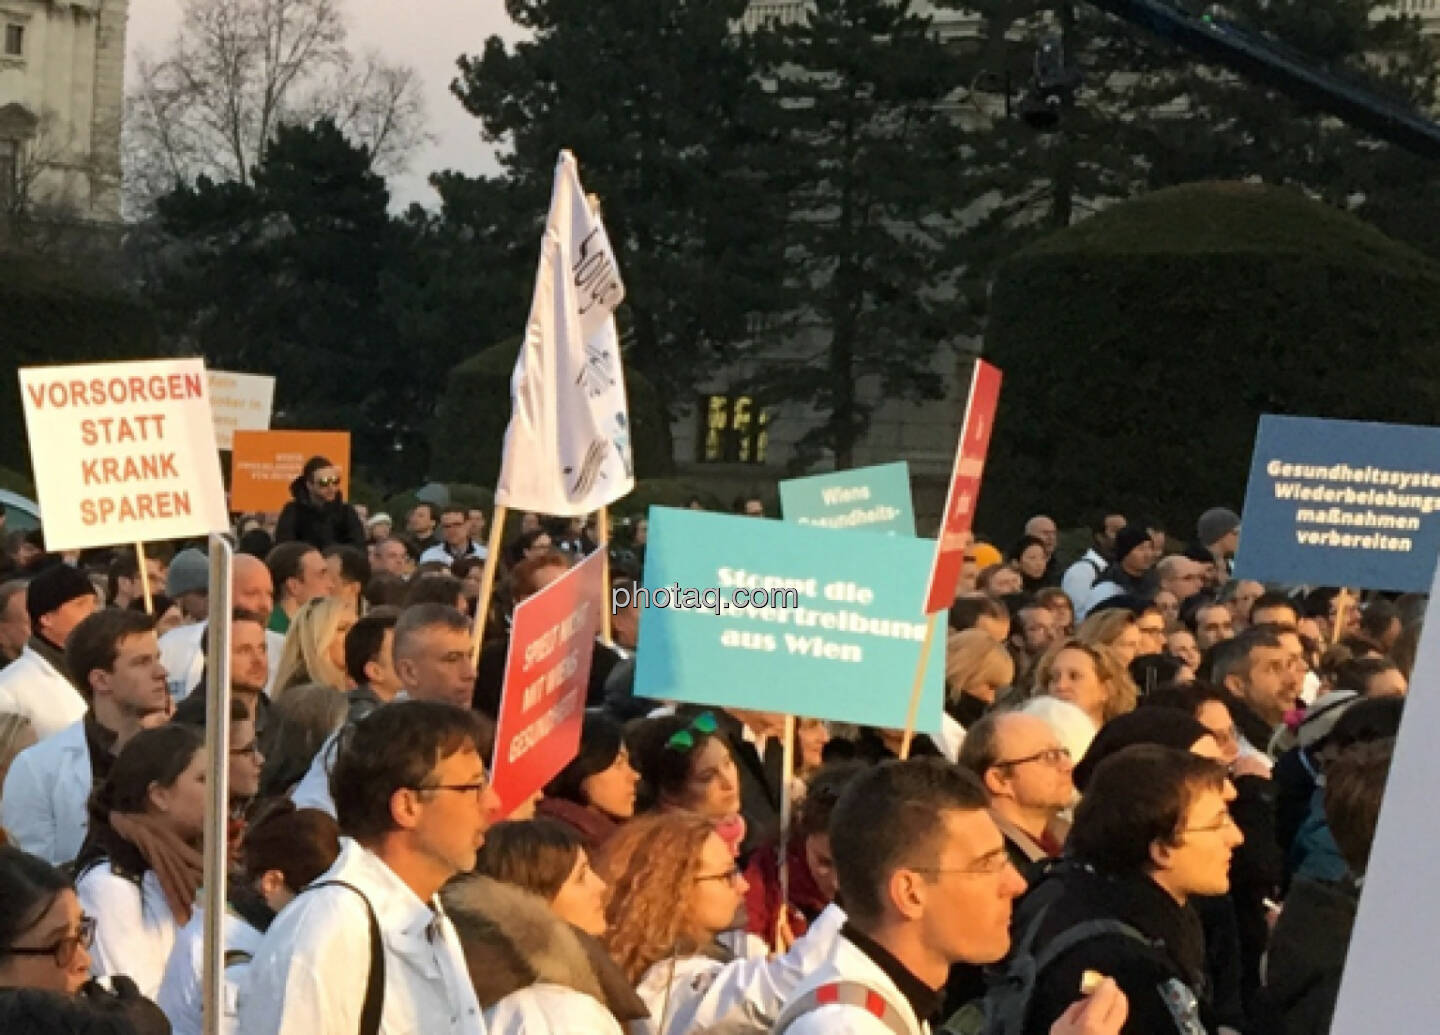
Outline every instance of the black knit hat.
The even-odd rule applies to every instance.
[[[1153,744],[1186,750],[1210,732],[1200,722],[1185,712],[1170,708],[1143,707],[1107,722],[1094,739],[1082,760],[1074,767],[1073,782],[1082,793],[1095,769],[1106,758],[1134,744]]]
[[[46,569],[28,583],[26,603],[32,627],[38,632],[40,616],[52,613],[73,599],[95,594],[95,588],[87,576],[68,564],[59,564]]]
[[[1115,537],[1114,559],[1117,564],[1121,561],[1131,552],[1143,543],[1152,540],[1149,531],[1144,525],[1126,525]]]

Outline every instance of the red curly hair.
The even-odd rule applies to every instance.
[[[641,816],[624,825],[607,843],[596,866],[611,886],[611,895],[607,909],[608,931],[603,942],[632,984],[637,984],[652,965],[672,956],[693,954],[709,937],[696,923],[690,904],[690,892],[701,869],[701,852],[707,839],[717,835],[710,820],[690,812],[676,811]]]

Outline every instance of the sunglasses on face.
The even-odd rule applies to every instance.
[[[696,743],[696,733],[708,736],[714,734],[718,728],[717,720],[712,712],[707,711],[700,714],[685,728],[674,733],[666,742],[667,749],[683,752],[688,752],[694,748]]]
[[[322,488],[335,487],[340,484],[340,478],[337,476],[329,476],[314,479],[314,484],[318,487]]]

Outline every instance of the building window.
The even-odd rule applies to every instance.
[[[766,459],[768,414],[750,395],[713,395],[701,396],[700,414],[701,422],[698,460],[702,463],[734,463],[763,464]]]
[[[0,139],[0,212],[7,211],[15,202],[18,186],[19,160],[19,147],[16,141],[7,139]]]
[[[24,55],[24,36],[25,30],[24,26],[12,24],[6,24],[4,34],[4,55],[18,57]]]

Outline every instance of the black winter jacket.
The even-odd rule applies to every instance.
[[[303,478],[299,477],[291,483],[292,499],[284,506],[278,521],[275,537],[276,544],[291,541],[307,542],[322,551],[333,545],[353,546],[363,550],[366,546],[365,530],[357,512],[338,495],[335,500],[323,503],[312,498]]]
[[[1061,956],[1038,977],[1024,1027],[1025,1035],[1047,1035],[1052,1025],[1080,996],[1082,975],[1091,969],[1114,979],[1129,1000],[1129,1015],[1122,1035],[1204,1035],[1209,1029],[1204,937],[1200,920],[1192,909],[1181,906],[1147,875],[1109,876],[1074,861],[1053,869],[1047,880],[1063,881],[1063,892],[1048,909],[1033,948],[1037,954],[1057,935],[1085,920],[1116,920],[1133,928],[1145,941],[1119,933],[1095,936]],[[1036,911],[1033,892],[1022,899],[1015,916],[1013,931],[1025,931]]]

